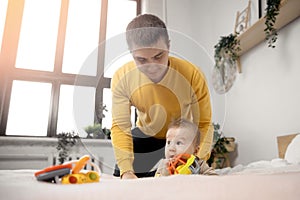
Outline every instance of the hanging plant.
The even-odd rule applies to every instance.
[[[218,43],[214,46],[215,50],[215,54],[214,56],[216,64],[216,67],[219,67],[218,63],[222,61],[222,59],[224,56],[224,54],[230,56],[235,63],[239,56],[238,57],[238,52],[241,50],[239,44],[240,46],[240,42],[237,37],[239,35],[235,34],[231,34],[227,36],[222,36]]]
[[[266,12],[265,19],[265,23],[266,27],[264,30],[266,37],[266,39],[268,43],[268,47],[276,48],[275,47],[274,43],[277,41],[277,35],[278,37],[277,30],[274,26],[276,21],[276,18],[279,13],[280,8],[280,4],[281,0],[267,0],[267,6],[265,10]]]

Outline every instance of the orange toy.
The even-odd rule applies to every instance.
[[[168,170],[170,175],[177,174],[199,174],[200,170],[200,167],[197,159],[194,155],[186,154],[180,154],[177,156],[168,163]]]

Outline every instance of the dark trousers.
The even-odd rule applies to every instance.
[[[164,151],[166,140],[164,139],[159,139],[145,135],[139,128],[134,128],[131,132],[133,139],[134,160],[133,165],[134,170],[137,177],[150,177],[155,175],[156,170],[151,170],[157,163],[160,159],[164,157]],[[117,165],[116,164],[113,176],[120,176],[120,171]]]

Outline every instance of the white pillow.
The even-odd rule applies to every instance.
[[[288,146],[285,155],[285,160],[290,163],[295,164],[300,164],[300,134],[298,134],[291,142]]]

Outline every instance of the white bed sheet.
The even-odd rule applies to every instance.
[[[291,165],[272,167],[275,169],[266,169],[267,162],[263,164],[263,160],[260,164],[258,163],[250,170],[251,165],[241,168],[222,169],[223,175],[217,176],[189,175],[176,175],[167,177],[151,178],[145,178],[133,180],[122,180],[108,175],[102,174],[99,183],[93,183],[77,185],[64,185],[42,182],[38,182],[34,176],[34,170],[0,170],[0,197],[4,200],[61,200],[69,199],[74,200],[85,200],[103,199],[107,200],[111,199],[115,200],[130,199],[172,199],[170,200],[196,198],[208,200],[211,199],[247,200],[260,199],[266,200],[270,199],[275,200],[280,200],[284,199],[293,200],[299,200],[300,192],[300,165]]]
[[[227,175],[248,174],[274,174],[279,173],[296,172],[300,172],[300,165],[288,163],[285,159],[276,158],[269,161],[270,160],[264,160],[253,162],[247,165],[241,165],[241,164],[231,168],[230,167],[221,169],[217,169],[216,172],[220,175]]]

